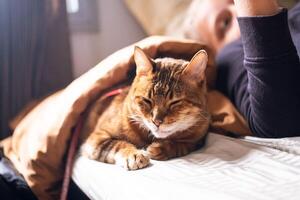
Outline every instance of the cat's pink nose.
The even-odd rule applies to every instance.
[[[159,119],[155,119],[154,118],[153,123],[158,127],[162,124],[163,120]]]

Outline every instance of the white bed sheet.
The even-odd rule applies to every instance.
[[[212,199],[223,200],[300,200],[300,137],[277,139],[262,139],[251,137],[246,137],[243,139],[235,139],[220,135],[210,133],[208,137],[206,146],[202,149],[183,157],[167,161],[155,161],[151,160],[152,165],[144,169],[135,171],[127,171],[117,166],[98,162],[82,157],[78,157],[75,162],[72,177],[75,182],[89,198],[101,200],[117,200],[121,199],[128,200],[164,200],[201,199],[208,200]]]

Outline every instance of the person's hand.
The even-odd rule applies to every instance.
[[[255,16],[268,16],[277,14],[280,10],[280,8],[276,0],[234,0],[235,5],[237,10],[237,13],[239,17],[245,17],[250,16],[248,17]]]

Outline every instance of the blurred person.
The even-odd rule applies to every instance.
[[[208,44],[214,51],[215,54],[227,44],[239,38],[240,36],[240,32],[238,23],[236,19],[237,15],[235,6],[232,0],[194,0],[190,6],[187,15],[186,19],[184,23],[184,33],[185,37],[199,41]]]
[[[299,60],[300,44],[300,2],[291,10],[279,7],[278,3],[274,0],[195,0],[192,4],[189,11],[189,16],[185,23],[185,37],[203,42],[210,46],[216,54],[216,61],[218,72],[218,76],[216,84],[217,89],[224,93],[234,104],[246,119],[250,128],[255,136],[262,137],[281,137],[300,136],[300,95],[300,64]]]

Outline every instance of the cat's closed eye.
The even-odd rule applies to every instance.
[[[152,101],[151,100],[144,97],[142,97],[142,98],[143,103],[147,104],[147,107],[148,105],[151,109],[152,105]]]
[[[152,101],[149,99],[141,96],[137,96],[136,98],[135,96],[135,102],[143,109],[149,109],[149,111],[152,107]]]
[[[182,100],[180,99],[181,100],[176,100],[171,102],[169,105],[169,107],[171,110],[174,109],[182,104]]]

